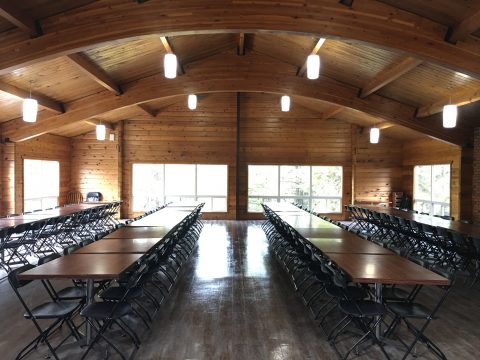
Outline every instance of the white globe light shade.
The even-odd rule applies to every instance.
[[[453,128],[456,126],[457,116],[457,106],[455,105],[445,105],[443,109],[443,127],[446,128]]]
[[[307,78],[310,79],[317,79],[319,78],[320,64],[320,57],[321,56],[314,54],[308,56],[307,61]]]
[[[176,55],[169,53],[164,56],[164,74],[166,78],[172,79],[176,77],[177,71],[177,59]]]
[[[188,98],[188,108],[191,110],[195,110],[197,107],[197,96],[195,95],[189,95]]]
[[[290,106],[291,100],[290,102],[290,97],[286,95],[285,95],[281,97],[281,109],[283,112],[287,112],[290,110]]]
[[[379,141],[380,133],[380,129],[375,127],[374,127],[370,129],[370,143],[375,144],[377,144]]]
[[[23,119],[25,122],[29,122],[31,123],[36,122],[37,115],[38,109],[38,104],[37,100],[30,98],[28,98],[23,100]]]
[[[96,127],[96,136],[97,140],[104,141],[106,137],[106,126],[102,124],[97,124]]]

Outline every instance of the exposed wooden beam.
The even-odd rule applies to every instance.
[[[113,98],[108,90],[68,103],[68,113],[41,119],[35,124],[25,124],[19,119],[3,123],[1,127],[3,135],[13,141],[20,141],[44,134],[85,119],[97,117],[104,113],[120,108],[148,102],[166,97],[185,95],[189,93],[246,92],[263,92],[277,94],[290,94],[294,96],[309,98],[364,112],[365,114],[421,132],[429,136],[457,145],[462,145],[472,140],[472,133],[458,127],[454,129],[444,129],[441,122],[422,122],[415,118],[415,108],[391,99],[373,94],[367,98],[361,99],[357,96],[359,89],[323,76],[316,82],[286,74],[280,77],[276,77],[265,71],[265,67],[255,67],[256,63],[268,64],[269,57],[258,55],[246,57],[229,54],[221,59],[213,58],[208,66],[211,71],[188,74],[170,82],[161,74],[144,78],[124,85],[124,95]],[[226,63],[231,66],[219,66]]]
[[[470,15],[457,25],[449,29],[446,37],[447,41],[455,44],[457,41],[464,40],[467,36],[471,34],[480,28],[480,9],[470,14]]]
[[[369,81],[362,89],[359,96],[363,98],[373,93],[397,79],[401,76],[413,69],[419,65],[424,61],[411,57],[403,57],[398,61],[388,66],[377,74],[374,78]]]
[[[245,54],[245,33],[241,32],[239,35],[239,40],[237,50],[237,54],[240,56],[244,56]]]
[[[311,55],[317,55],[320,49],[323,45],[326,40],[325,38],[320,38],[317,42],[310,54]],[[306,71],[307,69],[307,63],[305,60],[305,62],[302,66],[297,72],[297,76],[302,77]]]
[[[443,111],[443,107],[451,103],[460,106],[466,105],[480,100],[480,88],[472,90],[462,90],[452,94],[451,96],[442,99],[431,104],[426,105],[418,108],[416,115],[419,119],[420,118],[426,117]]]
[[[333,107],[328,109],[324,112],[323,113],[322,120],[327,120],[334,117],[334,116],[338,114],[344,110],[344,107],[341,107],[335,106]]]
[[[121,95],[122,91],[120,87],[115,82],[103,69],[94,62],[86,55],[82,53],[75,53],[67,56],[72,62],[76,65],[85,73],[95,81],[102,86],[108,90],[115,93],[117,95]]]
[[[83,122],[93,126],[100,125],[105,125],[106,129],[113,130],[114,130],[112,125],[110,123],[94,119],[85,119],[87,120],[83,120]]]
[[[298,7],[298,0],[268,1],[251,1],[248,6],[241,6],[234,2],[224,2],[216,0],[203,0],[200,8],[197,1],[151,1],[145,6],[123,0],[110,0],[108,7],[101,0],[68,12],[49,17],[49,36],[43,36],[33,39],[5,38],[0,49],[0,75],[30,65],[109,42],[151,34],[185,35],[190,34],[214,34],[227,31],[239,32],[247,26],[249,33],[269,32],[307,34],[321,34],[326,37],[342,38],[366,43],[404,53],[480,79],[480,43],[470,42],[461,46],[451,44],[445,41],[446,26],[432,21],[424,17],[404,11],[379,1],[367,0],[355,0],[349,10],[337,2],[327,1],[309,1]]]
[[[56,113],[63,113],[65,112],[63,104],[52,99],[48,97],[34,93],[31,97],[37,100],[39,106],[52,111]],[[0,91],[4,92],[22,99],[29,98],[31,93],[28,91],[0,81]]]
[[[390,128],[394,126],[395,126],[395,124],[388,122],[382,122],[378,124],[375,127],[379,128],[381,130]]]
[[[170,43],[167,37],[161,36],[160,39],[162,43],[166,52],[170,54],[174,54],[174,52],[173,48]],[[185,74],[182,64],[181,65],[179,61],[177,64],[177,71],[179,75],[181,75]],[[178,58],[177,56],[177,60],[178,62]]]
[[[144,104],[138,104],[137,107],[143,111],[145,113],[154,118],[157,116],[158,112],[150,108]]]
[[[42,35],[42,30],[40,24],[34,19],[26,13],[18,8],[14,1],[10,0],[0,0],[0,16],[17,27],[22,31],[34,37]]]

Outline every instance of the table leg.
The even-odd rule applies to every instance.
[[[383,303],[383,284],[379,283],[375,283],[375,301],[381,303]],[[377,339],[380,339],[381,337],[381,321],[376,328],[376,335]],[[380,319],[379,318],[378,316],[376,320]]]
[[[94,302],[94,280],[92,279],[88,279],[87,282],[87,305],[88,305]],[[91,327],[90,323],[86,320],[86,346],[90,345],[91,339]]]

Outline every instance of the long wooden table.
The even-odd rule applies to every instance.
[[[302,210],[299,212],[294,211],[295,206],[288,204],[267,203],[266,205],[277,214],[280,218],[291,226],[308,242],[327,256],[349,276],[354,282],[366,284],[374,284],[376,301],[383,302],[383,285],[390,284],[417,285],[450,285],[449,280],[398,255],[376,244],[372,243],[329,222]],[[377,338],[381,336],[380,324],[376,330]],[[290,215],[293,211],[296,215]],[[277,213],[276,208],[280,209]]]
[[[381,213],[398,217],[408,220],[412,220],[416,222],[428,225],[435,227],[440,227],[446,229],[455,231],[469,236],[476,237],[480,237],[480,226],[472,224],[463,223],[459,221],[449,220],[433,216],[422,214],[412,213],[405,211],[389,207],[375,206],[361,206],[353,205],[360,208],[364,208]]]
[[[189,215],[192,211],[177,211],[173,209],[166,211],[162,209],[140,220],[152,218],[158,226],[131,226],[121,227],[107,236],[76,251],[70,255],[59,258],[18,275],[18,279],[75,279],[86,280],[87,286],[87,304],[94,302],[94,280],[116,280],[153,248],[157,246],[176,224],[172,223],[173,219],[181,221]],[[86,343],[91,342],[91,327],[87,321],[86,328]]]

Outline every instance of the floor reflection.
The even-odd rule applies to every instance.
[[[263,230],[259,227],[255,226],[255,227],[252,226],[247,228],[246,249],[246,261],[244,265],[245,269],[245,276],[263,277],[267,277],[267,272],[265,264],[265,258],[268,254],[268,248],[267,244]]]
[[[229,266],[229,260],[231,256],[228,249],[231,244],[231,239],[224,226],[213,224],[206,224],[202,231],[201,241],[199,241],[198,254],[198,260],[196,268],[196,276],[202,280],[209,280],[227,277],[230,275]]]

